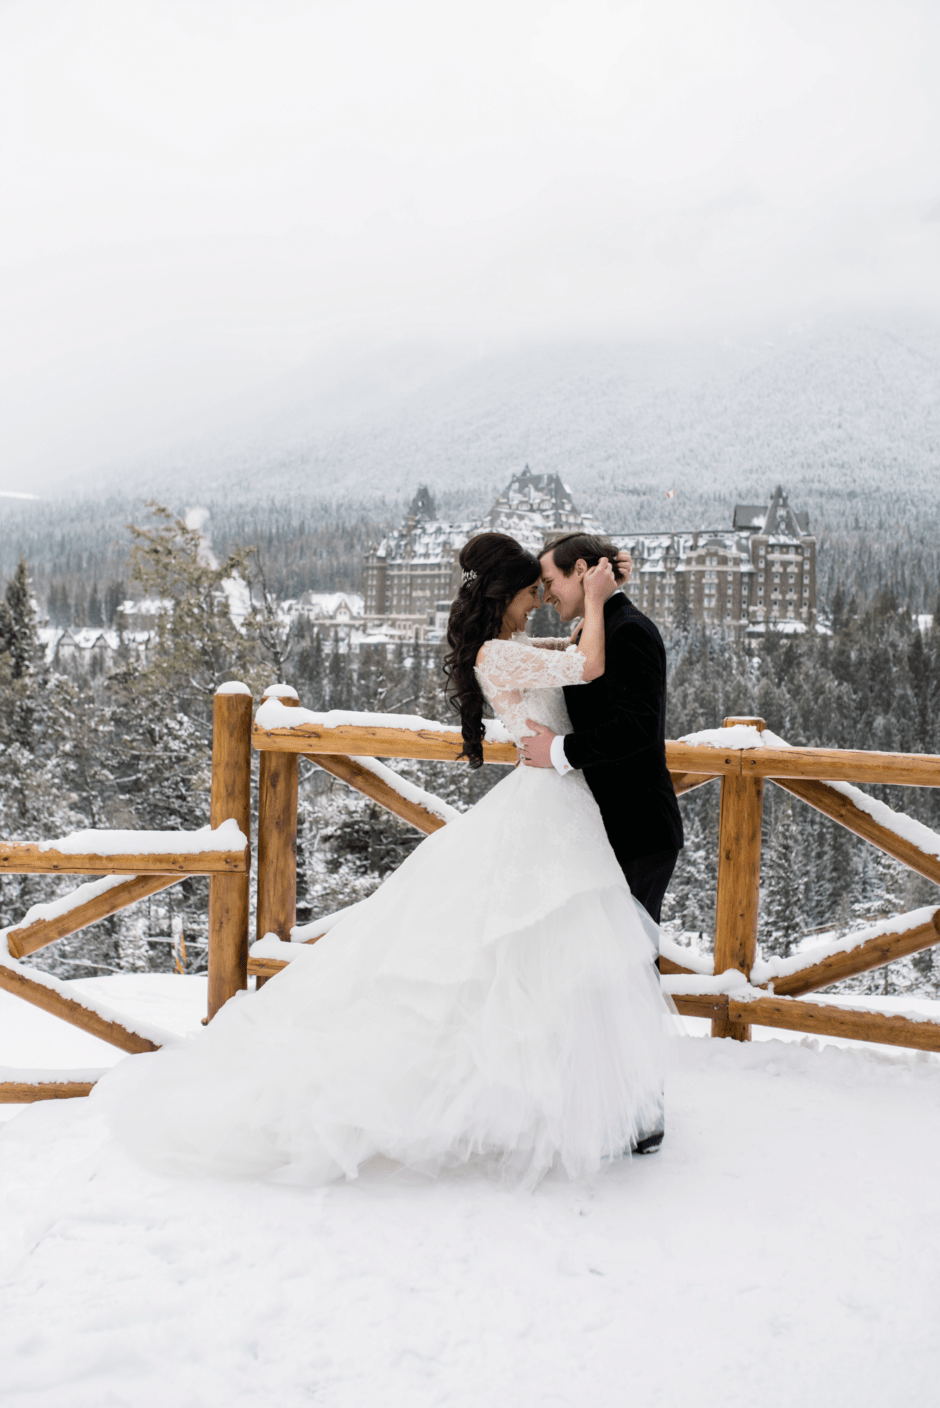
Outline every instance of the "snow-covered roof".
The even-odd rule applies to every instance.
[[[306,590],[296,602],[285,603],[285,606],[301,611],[315,619],[335,619],[344,615],[351,617],[361,617],[364,613],[364,599],[360,594],[351,592],[316,593]]]
[[[599,532],[600,528],[593,516],[582,514],[574,505],[570,489],[557,474],[534,474],[527,465],[522,473],[514,476],[504,492],[499,495],[480,530],[508,532],[530,551],[538,552],[549,536],[560,532]]]
[[[796,511],[790,507],[787,495],[782,486],[778,485],[773,492],[768,505],[736,505],[733,518],[733,529],[740,531],[758,532],[768,536],[776,543],[800,542],[801,537],[809,533],[809,518],[806,510]]]
[[[748,637],[753,637],[765,634],[768,630],[779,635],[801,635],[807,633],[810,628],[804,622],[786,618],[772,619],[768,622],[760,621],[752,623],[745,632]],[[816,634],[832,634],[827,628],[817,624],[815,628]]]
[[[145,597],[137,600],[127,599],[118,605],[117,611],[124,615],[154,615],[173,611],[173,603],[172,599],[165,599]]]
[[[419,490],[403,525],[385,537],[374,552],[388,564],[430,565],[451,563],[470,537],[485,530],[508,533],[530,551],[538,552],[548,537],[555,533],[570,531],[600,532],[600,526],[591,515],[581,513],[573,503],[570,490],[556,474],[535,474],[526,466],[497,498],[488,514],[481,520],[453,522],[429,516],[436,513],[432,499],[426,490]]]
[[[377,548],[377,556],[389,563],[424,563],[430,565],[452,560],[474,532],[479,530],[479,525],[474,522],[450,522],[443,520],[419,520],[409,520],[400,528],[387,535]]]
[[[704,532],[697,533],[687,532],[636,535],[632,537],[620,535],[617,543],[629,550],[636,561],[643,564],[641,571],[654,570],[665,571],[669,566],[667,559],[676,560],[676,570],[684,571],[683,560],[695,553],[723,553],[741,558],[741,571],[753,571],[750,561],[750,541],[747,535],[731,532]]]

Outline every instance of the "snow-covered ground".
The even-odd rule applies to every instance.
[[[667,1085],[668,1135],[660,1156],[610,1168],[590,1184],[547,1179],[532,1196],[504,1189],[475,1171],[429,1180],[374,1166],[357,1182],[312,1190],[253,1183],[173,1181],[140,1168],[109,1144],[92,1102],[76,1100],[17,1107],[0,1134],[0,1397],[5,1408],[74,1408],[243,1405],[413,1408],[417,1405],[628,1405],[799,1408],[933,1405],[940,1381],[940,1231],[937,1223],[936,1170],[940,1161],[940,1058],[885,1048],[849,1049],[760,1032],[752,1043],[678,1041]],[[100,1068],[127,1057],[0,993],[0,1066]],[[84,981],[114,1007],[172,1030],[194,1029],[205,1006],[200,979],[128,976]]]

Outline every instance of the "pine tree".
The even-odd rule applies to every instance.
[[[685,846],[681,852],[669,890],[671,908],[683,932],[692,935],[707,947],[706,936],[712,937],[714,926],[714,893],[710,886],[707,846],[700,818],[693,813],[685,828]]]
[[[105,624],[112,627],[118,625],[118,608],[126,598],[126,590],[124,582],[120,580],[110,582],[105,591],[103,608]]]
[[[686,573],[677,570],[675,584],[674,633],[680,636],[684,636],[688,634],[692,621],[692,616],[688,596],[688,585]]]
[[[207,718],[216,686],[228,678],[239,678],[259,684],[266,671],[256,640],[238,631],[231,616],[225,585],[238,575],[245,578],[247,551],[233,551],[221,566],[209,557],[202,532],[192,529],[163,506],[151,501],[150,507],[155,523],[151,528],[130,527],[133,540],[130,556],[132,575],[144,594],[168,604],[158,617],[156,641],[140,681],[142,685],[156,690],[192,711],[194,717]]]
[[[804,907],[805,882],[802,849],[792,803],[786,801],[774,819],[771,841],[762,870],[761,907],[761,947],[765,953],[788,957],[794,944],[806,927]]]
[[[102,603],[99,595],[97,582],[94,582],[89,596],[87,610],[88,624],[93,627],[101,627],[105,624],[104,619]]]
[[[353,707],[350,687],[349,670],[349,651],[340,651],[338,639],[334,637],[329,660],[328,675],[328,709],[348,709]]]
[[[21,557],[13,577],[6,587],[4,602],[0,604],[0,654],[8,654],[12,678],[19,681],[26,674],[37,655],[39,649],[34,608],[32,604],[28,571],[25,559]]]

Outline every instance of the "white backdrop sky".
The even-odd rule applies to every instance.
[[[928,0],[455,0],[0,0],[0,398],[0,488],[15,489],[24,470],[41,476],[164,430],[199,409],[322,355],[424,339],[477,349],[544,337],[660,335],[835,307],[939,309],[940,301],[940,5]]]

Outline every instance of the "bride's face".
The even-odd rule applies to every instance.
[[[539,594],[539,584],[538,580],[514,595],[504,614],[500,636],[508,639],[513,633],[525,631],[529,615],[541,605]]]

